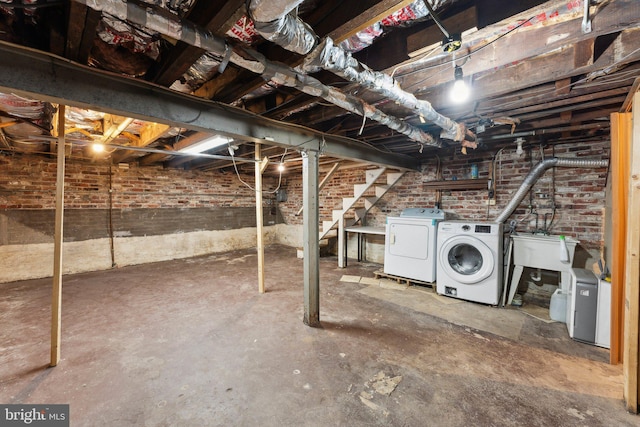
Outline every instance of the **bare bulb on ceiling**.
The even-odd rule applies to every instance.
[[[98,143],[94,143],[93,145],[92,143],[92,148],[93,152],[97,153],[101,153],[105,151],[105,147],[104,144]]]
[[[278,170],[279,172],[283,172],[285,171],[285,167],[284,163],[280,163],[278,166]]]
[[[463,74],[461,66],[456,66],[454,71],[454,75],[455,79],[453,86],[450,92],[450,97],[453,102],[459,104],[464,102],[468,100],[470,95],[470,88],[466,83],[463,78]]]

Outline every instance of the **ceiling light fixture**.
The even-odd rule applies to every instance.
[[[100,143],[94,143],[91,145],[92,147],[93,152],[97,153],[101,153],[105,151],[105,147],[104,144]]]
[[[462,68],[459,66],[455,66],[454,72],[454,76],[455,80],[452,88],[450,94],[451,100],[455,103],[462,103],[468,100],[470,93],[470,89],[464,80]]]
[[[457,33],[457,34],[446,35],[442,41],[443,51],[447,53],[453,52],[459,49],[462,45],[461,38],[461,34]]]
[[[216,135],[211,137],[190,145],[178,151],[191,154],[198,154],[227,144],[233,140],[224,136]]]
[[[453,52],[457,50],[461,47],[461,33],[452,34],[448,32],[445,28],[443,24],[437,15],[434,11],[432,6],[429,0],[422,0],[429,12],[429,14],[444,36],[442,43],[443,51],[447,53]]]
[[[284,163],[279,163],[278,167],[278,171],[280,172],[284,172],[285,171],[285,167]]]

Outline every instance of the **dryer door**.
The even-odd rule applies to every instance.
[[[439,261],[441,267],[451,279],[463,284],[473,284],[481,282],[490,276],[493,272],[495,264],[494,254],[488,246],[480,240],[474,237],[466,235],[452,237],[444,241],[439,252]]]

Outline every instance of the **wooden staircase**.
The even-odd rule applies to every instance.
[[[365,183],[354,185],[354,197],[343,197],[342,209],[336,209],[332,211],[332,220],[322,220],[322,227],[319,238],[321,241],[333,237],[338,237],[339,246],[338,250],[341,255],[343,247],[344,228],[354,225],[358,223],[363,224],[366,215],[369,211],[400,179],[404,174],[404,172],[386,172],[387,168],[379,168],[366,170]],[[339,256],[339,267],[343,267],[344,261],[342,256]],[[386,178],[385,184],[378,184],[384,174]],[[368,191],[371,187],[374,187],[374,192]],[[347,216],[349,212],[353,212],[353,216]],[[364,203],[359,203],[360,199],[364,199]]]

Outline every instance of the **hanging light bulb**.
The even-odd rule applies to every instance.
[[[468,100],[470,94],[470,90],[463,78],[463,74],[461,66],[455,66],[454,72],[454,76],[455,80],[452,88],[450,94],[451,100],[455,103],[462,103]]]
[[[285,171],[285,167],[284,163],[279,163],[278,168],[277,168],[279,172],[283,172]]]
[[[92,146],[92,150],[96,153],[101,153],[105,151],[105,147],[104,144],[98,143],[93,143]]]

